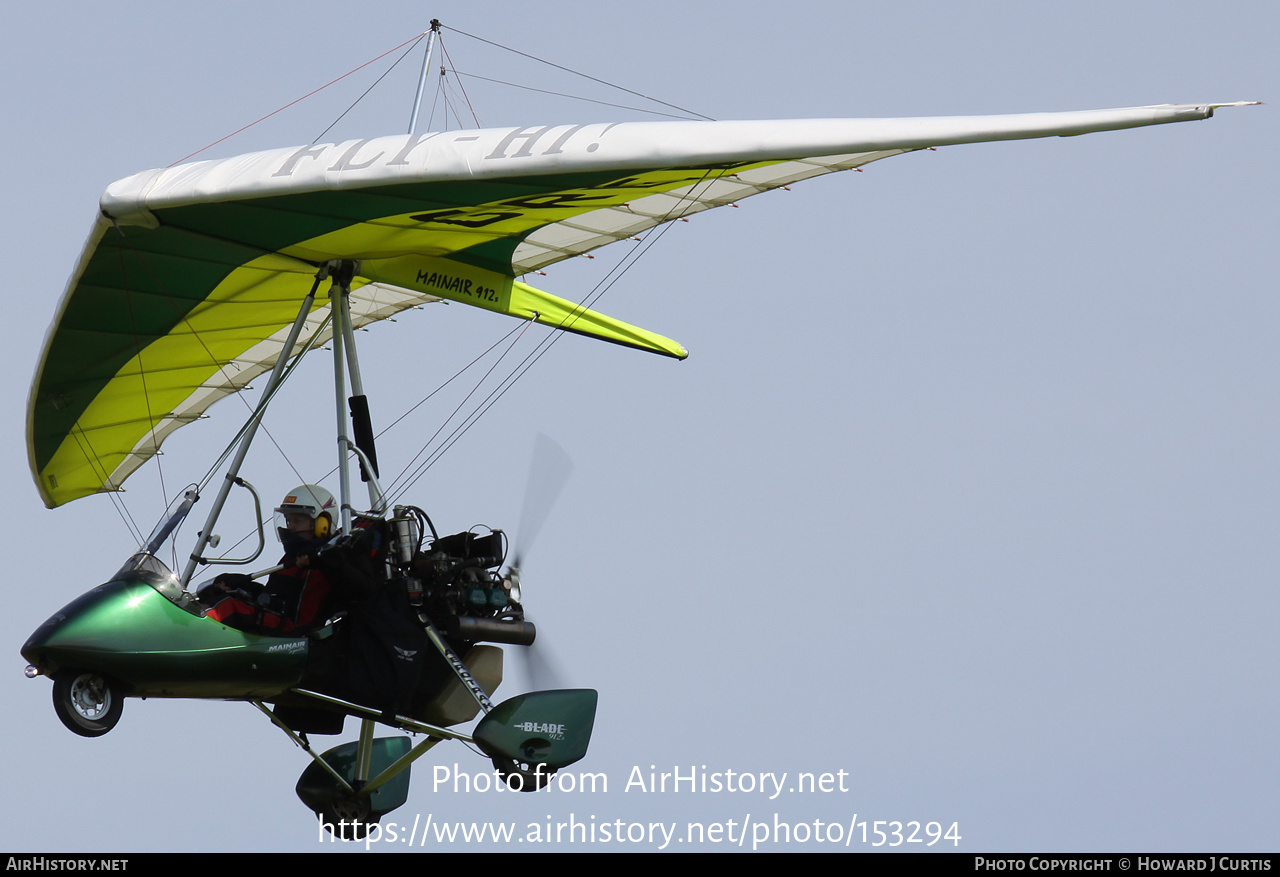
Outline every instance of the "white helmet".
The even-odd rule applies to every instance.
[[[332,530],[335,520],[334,512],[337,505],[332,494],[321,486],[304,484],[289,491],[275,511],[277,530],[282,542],[288,530],[286,516],[293,514],[304,514],[313,521],[313,535],[318,538],[327,537]]]

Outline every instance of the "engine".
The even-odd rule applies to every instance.
[[[391,538],[389,558],[399,577],[405,581],[411,603],[419,607],[446,636],[456,641],[531,645],[536,635],[535,625],[524,620],[518,572],[511,568],[505,575],[498,572],[506,557],[506,538],[503,531],[493,529],[481,534],[470,531],[439,537],[425,512],[411,506],[397,506],[388,522]],[[424,534],[429,528],[433,539],[423,548]]]

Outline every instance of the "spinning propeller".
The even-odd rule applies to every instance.
[[[528,553],[570,476],[573,466],[571,459],[560,446],[546,435],[539,433],[535,441],[512,560],[506,575],[511,582],[516,599],[520,599],[520,576]],[[521,655],[527,681],[533,690],[561,689],[563,676],[547,649],[544,639],[540,637],[532,645],[516,651]]]

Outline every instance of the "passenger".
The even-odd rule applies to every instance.
[[[207,607],[207,616],[234,628],[265,635],[302,636],[323,625],[332,612],[336,598],[334,578],[342,575],[347,565],[339,557],[325,558],[321,553],[334,531],[336,501],[330,492],[316,485],[301,485],[290,492],[275,511],[277,533],[285,551],[280,570],[272,574],[264,585],[243,574],[223,573],[199,590],[198,597]]]

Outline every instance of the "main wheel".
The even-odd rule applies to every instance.
[[[85,737],[101,736],[113,729],[121,717],[123,706],[123,698],[117,686],[99,674],[75,671],[59,673],[54,679],[53,700],[55,711],[62,722],[72,732]]]
[[[317,816],[326,829],[335,837],[342,840],[363,840],[378,822],[380,817],[371,815],[368,799],[342,798],[323,811],[317,811]]]
[[[519,791],[532,792],[544,788],[555,774],[555,770],[548,770],[544,767],[540,770],[538,764],[508,758],[494,757],[492,762],[496,770],[512,789]]]

